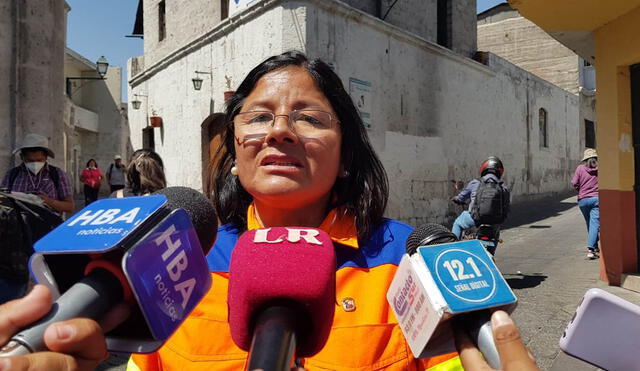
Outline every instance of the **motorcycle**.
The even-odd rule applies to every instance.
[[[494,257],[498,244],[503,241],[500,238],[500,232],[501,226],[497,225],[481,224],[481,225],[464,230],[461,239],[475,239],[479,240],[488,252]]]
[[[500,238],[500,233],[501,225],[480,224],[482,225],[472,227],[464,230],[460,239],[461,240],[470,240],[475,239],[479,240],[488,252],[494,257],[498,244],[502,242]],[[453,186],[456,191],[458,191],[464,187],[464,182],[452,180]],[[451,198],[451,201],[458,205],[465,206],[467,205],[463,202],[458,202],[455,198]]]

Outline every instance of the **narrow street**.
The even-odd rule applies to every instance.
[[[565,199],[545,200],[535,204],[521,205],[513,209],[508,222],[504,227],[502,235],[503,243],[496,253],[496,263],[514,291],[519,300],[518,306],[513,316],[521,331],[524,342],[535,356],[539,367],[543,370],[595,370],[596,368],[566,355],[559,349],[558,342],[566,326],[585,292],[591,287],[599,287],[632,302],[640,304],[640,294],[617,287],[610,287],[598,279],[600,260],[586,260],[586,227],[575,196]]]

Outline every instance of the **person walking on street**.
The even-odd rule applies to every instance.
[[[109,167],[106,173],[107,179],[110,186],[110,192],[112,193],[125,187],[125,166],[122,162],[122,159],[120,155],[114,155],[114,161]]]
[[[578,191],[578,205],[585,219],[588,233],[587,244],[587,259],[595,259],[599,257],[599,249],[598,245],[600,225],[599,218],[598,176],[598,166],[597,153],[595,149],[587,148],[584,152],[581,164],[577,167],[571,182],[572,186]]]
[[[87,163],[86,168],[82,171],[80,179],[84,184],[85,207],[86,206],[97,200],[100,187],[103,176],[101,172],[98,167],[97,163],[94,159],[90,159]]]

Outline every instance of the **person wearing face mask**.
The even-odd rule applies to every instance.
[[[21,146],[14,150],[14,155],[19,153],[22,163],[8,171],[0,184],[0,188],[15,192],[35,194],[51,209],[58,213],[66,212],[70,213],[75,210],[75,206],[68,177],[63,170],[48,163],[48,157],[55,158],[53,151],[49,147],[47,138],[38,134],[26,134]]]

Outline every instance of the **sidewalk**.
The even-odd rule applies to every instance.
[[[558,342],[583,295],[589,288],[599,287],[635,304],[640,304],[640,294],[617,287],[611,287],[598,280],[599,272],[599,260],[586,260],[586,225],[578,207],[576,196],[564,199],[553,199],[531,204],[515,206],[502,234],[503,244],[496,253],[496,263],[519,299],[519,304],[513,316],[521,331],[523,340],[535,356],[539,367],[543,370],[563,371],[568,370],[595,370],[598,368],[566,355],[559,349]]]

